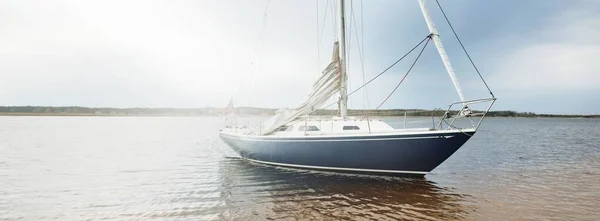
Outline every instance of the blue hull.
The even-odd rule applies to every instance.
[[[462,146],[475,132],[444,132],[421,134],[404,134],[384,135],[321,137],[286,137],[264,136],[250,136],[225,133],[220,133],[221,139],[244,158],[256,162],[282,166],[343,172],[394,175],[425,175],[443,162]]]

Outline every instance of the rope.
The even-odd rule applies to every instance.
[[[441,118],[442,121],[451,128],[455,129],[464,134],[470,137],[472,137],[472,135],[468,134],[464,132],[463,133],[464,128],[460,128],[453,125],[447,122],[446,120],[447,119]]]
[[[408,75],[410,73],[414,66],[417,62],[425,49],[431,38],[432,37],[428,36],[427,40],[423,47],[406,73],[400,81],[393,90],[379,105],[375,110],[379,109],[393,94],[399,87],[403,82]]]
[[[470,62],[476,71],[482,81],[486,87],[492,97],[493,99],[494,97],[494,95],[486,82],[480,73],[480,72],[474,63],[470,56],[459,37],[458,36],[455,30],[451,24],[446,14],[442,8],[438,0],[436,0],[436,2],[443,15],[449,26],[453,32],[460,45],[468,58]]]

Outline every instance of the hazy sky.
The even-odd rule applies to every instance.
[[[0,105],[73,105],[97,107],[225,107],[232,96],[236,106],[293,107],[304,101],[315,79],[328,62],[335,38],[330,1],[272,0],[268,5],[266,0],[162,1],[6,0],[0,2]],[[499,100],[495,109],[555,113],[600,114],[600,1],[587,0],[569,1],[561,0],[505,1],[440,0],[463,42]],[[355,19],[351,16],[352,10],[347,10],[349,25],[350,91],[363,83],[356,39],[358,33],[364,51],[365,79],[369,79],[384,69],[427,35],[428,31],[416,0],[390,1],[364,1],[361,14],[361,1],[353,0]],[[383,108],[429,108],[442,107],[459,99],[434,47],[430,44],[412,73]],[[428,5],[467,98],[474,99],[488,96],[483,85],[469,63],[442,17],[434,1],[428,0]],[[350,98],[350,108],[375,107],[386,97],[406,71],[414,57],[410,57],[368,87],[368,105],[361,92]]]

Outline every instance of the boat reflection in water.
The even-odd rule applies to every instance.
[[[220,162],[220,181],[221,205],[218,210],[218,219],[254,219],[258,220],[305,219],[311,220],[316,219],[338,220],[347,219],[373,219],[378,220],[401,219],[434,220],[465,219],[473,209],[463,204],[470,196],[453,193],[451,190],[439,187],[435,183],[422,178],[405,178],[377,177],[361,175],[349,175],[274,167],[250,163],[241,159],[227,158]]]

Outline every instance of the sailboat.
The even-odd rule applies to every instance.
[[[339,0],[337,5],[338,33],[339,38],[334,44],[333,54],[331,62],[322,72],[307,100],[296,109],[279,111],[276,115],[262,123],[258,130],[248,127],[230,126],[220,130],[219,137],[243,158],[252,162],[277,166],[351,173],[361,173],[385,175],[404,175],[424,176],[446,160],[470,139],[477,131],[496,99],[486,83],[481,79],[489,90],[491,98],[466,100],[464,96],[434,24],[425,5],[425,0],[418,0],[430,33],[427,37],[427,42],[433,41],[445,67],[459,96],[460,101],[450,104],[440,117],[437,125],[421,128],[407,128],[395,129],[384,121],[367,117],[348,116],[347,102],[348,98],[347,90],[344,0]],[[338,95],[338,115],[328,118],[311,115],[332,97]],[[472,111],[468,106],[486,102],[490,104],[485,111]],[[462,118],[467,119],[472,123],[467,127],[457,127],[455,121]]]

